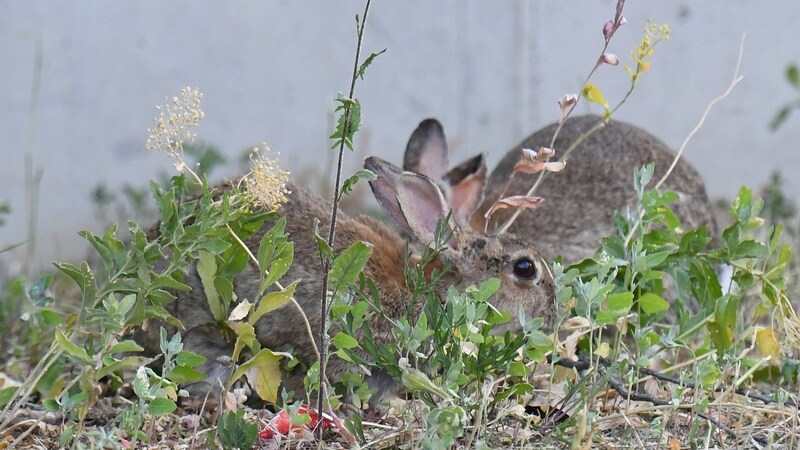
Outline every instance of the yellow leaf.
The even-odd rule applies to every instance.
[[[251,368],[246,374],[248,381],[261,399],[273,403],[277,402],[279,388],[281,383],[280,360],[280,356],[271,355],[269,358],[263,358],[258,365]]]
[[[597,354],[605,358],[606,356],[607,358],[610,353],[610,347],[608,343],[605,342],[601,343],[597,350]]]
[[[582,95],[585,98],[590,102],[598,104],[604,107],[604,109],[608,110],[608,104],[601,91],[595,84],[591,83],[586,83],[583,88]]]
[[[262,349],[258,354],[238,367],[231,377],[228,388],[239,378],[244,375],[261,399],[273,403],[277,402],[281,380],[280,361],[284,356],[292,357],[288,353],[274,352],[267,349]]]
[[[774,358],[778,358],[780,349],[780,345],[772,328],[761,328],[756,334],[756,342],[761,353],[766,356]]]

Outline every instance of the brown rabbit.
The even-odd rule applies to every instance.
[[[493,236],[450,222],[452,236],[436,264],[450,263],[452,270],[438,289],[442,300],[447,286],[453,285],[460,289],[493,277],[501,279],[501,287],[493,302],[497,308],[517,314],[520,310],[530,316],[544,317],[549,325],[554,315],[554,285],[548,269],[530,242],[510,235]],[[432,242],[437,222],[446,218],[449,211],[441,191],[429,178],[416,173],[406,172],[378,158],[367,158],[364,166],[378,176],[370,183],[375,196],[395,225],[418,242],[425,244]],[[330,207],[326,202],[297,185],[291,185],[289,199],[281,209],[286,218],[286,229],[295,245],[294,263],[284,279],[290,281],[302,279],[294,295],[310,321],[314,334],[318,335],[322,278],[317,246],[313,237],[313,223],[315,218],[325,225],[329,222]],[[364,216],[354,218],[338,215],[336,249],[341,250],[356,241],[370,242],[374,247],[364,272],[376,282],[384,310],[392,317],[402,316],[406,307],[402,300],[408,288],[403,279],[403,267],[407,242],[401,235],[379,220]],[[192,290],[178,295],[171,307],[172,313],[182,321],[186,329],[183,338],[185,348],[209,358],[202,369],[210,376],[207,381],[186,388],[194,395],[202,395],[215,385],[215,378],[227,379],[231,369],[217,362],[218,357],[231,354],[231,345],[215,327],[198,275],[191,273],[185,278]],[[290,304],[263,316],[256,324],[256,334],[263,347],[276,351],[290,351],[308,365],[317,359],[300,313]],[[250,268],[235,279],[235,291],[239,299],[253,299],[258,293],[259,276]],[[378,344],[393,341],[390,323],[376,314],[368,324]],[[335,381],[354,368],[341,360],[332,357],[328,366],[328,379]],[[380,391],[378,398],[396,385],[384,374],[374,373],[368,382]],[[286,373],[283,384],[290,389],[301,389],[304,373]],[[138,340],[151,351],[158,351],[157,337],[150,332]],[[257,232],[246,244],[255,251],[263,234]],[[519,323],[509,323],[508,328],[518,327]],[[262,229],[267,230],[272,224],[266,223]]]
[[[575,149],[562,172],[550,174],[534,194],[546,199],[538,209],[523,211],[510,228],[511,232],[534,243],[544,257],[549,261],[562,254],[566,263],[574,263],[591,256],[602,237],[616,233],[613,219],[614,213],[632,205],[636,198],[633,183],[633,170],[651,162],[655,163],[654,180],[658,180],[672,163],[675,153],[660,140],[641,128],[619,121],[611,121]],[[536,132],[506,154],[488,178],[485,199],[480,198],[473,186],[482,176],[480,168],[468,173],[476,165],[471,160],[447,172],[447,147],[441,125],[432,118],[422,122],[409,139],[403,169],[425,174],[435,180],[441,180],[445,190],[453,192],[447,199],[454,211],[472,211],[479,204],[474,214],[462,214],[461,222],[470,221],[475,229],[484,229],[485,223],[484,214],[499,197],[516,163],[520,158],[522,148],[538,149],[549,145],[557,124],[552,124]],[[687,230],[706,225],[712,237],[717,237],[717,229],[702,179],[690,164],[681,158],[662,188],[676,192],[680,198],[672,207]],[[603,119],[599,116],[585,115],[567,119],[555,143],[556,156]],[[524,195],[539,175],[518,173],[503,196]],[[512,211],[502,210],[492,216],[489,230],[509,218]]]

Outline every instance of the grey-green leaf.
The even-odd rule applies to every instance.
[[[366,242],[361,241],[357,241],[344,250],[334,261],[332,267],[330,275],[330,290],[335,294],[346,289],[347,285],[354,282],[363,270],[372,252],[372,245]]]

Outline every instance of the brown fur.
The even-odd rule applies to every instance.
[[[471,284],[478,284],[491,277],[501,278],[501,289],[492,302],[500,309],[516,314],[520,309],[530,316],[543,316],[551,323],[554,313],[554,288],[552,280],[540,257],[530,244],[511,235],[499,237],[486,235],[469,229],[455,228],[452,244],[433,265],[442,267],[446,262],[452,267],[445,284],[439,287],[441,300],[448,284],[452,284],[461,289]],[[314,219],[319,219],[322,236],[326,236],[331,206],[299,186],[291,185],[289,199],[282,209],[287,221],[286,230],[295,246],[294,264],[282,281],[286,283],[301,279],[294,296],[310,321],[315,338],[319,335],[322,276],[317,247],[312,234]],[[335,250],[340,251],[356,241],[370,242],[374,247],[364,273],[374,280],[381,296],[382,306],[389,316],[396,318],[405,313],[406,306],[402,299],[409,294],[403,278],[403,269],[407,242],[394,230],[382,222],[369,217],[352,218],[340,213],[337,224]],[[232,345],[214,325],[198,274],[193,266],[184,281],[193,288],[190,292],[180,293],[170,307],[171,312],[185,324],[184,344],[187,349],[206,356],[208,360],[202,368],[209,376],[208,381],[187,387],[192,395],[202,395],[215,385],[214,378],[218,377],[225,381],[231,370],[216,359],[231,354]],[[256,324],[256,335],[263,347],[276,351],[290,351],[306,364],[311,365],[317,359],[303,320],[296,308],[289,304],[262,317]],[[236,297],[254,301],[259,285],[258,275],[252,266],[234,279]],[[398,170],[378,175],[402,186],[411,180],[416,189],[430,187],[430,192],[437,193],[438,189],[429,179],[416,174],[402,174]],[[377,343],[392,343],[391,322],[376,314],[368,324]],[[513,274],[513,264],[521,256],[534,262],[538,270],[535,279],[520,279]],[[333,356],[328,365],[328,378],[333,381],[340,379],[345,373],[357,369]],[[158,352],[157,326],[137,336],[138,341],[152,353]],[[395,384],[382,373],[374,373],[369,382],[383,393],[395,389]],[[301,390],[304,373],[298,370],[285,374],[283,381],[286,388]],[[432,231],[419,229],[419,224],[431,222],[408,216],[402,226],[411,226],[411,232],[418,234]],[[254,253],[263,235],[273,224],[265,223],[261,231],[245,242]],[[505,328],[519,328],[515,321]],[[378,164],[375,170],[379,172],[386,166]],[[333,323],[332,335],[338,330]],[[420,208],[410,208],[414,213]],[[376,191],[376,196],[385,195]]]

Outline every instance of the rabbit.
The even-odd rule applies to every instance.
[[[376,283],[384,310],[391,317],[399,317],[407,310],[402,298],[408,289],[403,277],[403,267],[408,246],[404,233],[419,246],[433,242],[437,222],[448,218],[449,208],[438,186],[426,176],[401,169],[376,157],[365,159],[364,167],[378,175],[370,184],[375,197],[399,231],[372,217],[338,215],[335,249],[340,251],[357,240],[373,244],[373,251],[364,271]],[[449,264],[452,268],[436,293],[442,301],[447,287],[451,284],[460,289],[495,276],[501,280],[501,286],[492,303],[498,308],[516,315],[521,311],[529,316],[544,317],[546,324],[553,324],[555,293],[552,277],[542,258],[530,242],[508,234],[497,236],[485,234],[450,220],[451,237],[434,265]],[[284,280],[301,280],[294,296],[308,318],[315,336],[319,335],[321,281],[322,277],[317,245],[313,237],[313,221],[318,218],[325,236],[331,208],[328,203],[300,186],[290,183],[288,200],[282,207],[281,215],[286,217],[286,229],[295,245],[294,261]],[[191,291],[179,293],[168,309],[184,324],[183,340],[185,348],[205,356],[207,360],[201,368],[209,377],[204,381],[185,387],[192,396],[200,397],[217,385],[216,378],[226,381],[231,369],[218,361],[218,357],[231,355],[232,346],[215,327],[198,275],[191,269],[184,281],[192,287]],[[291,304],[264,315],[256,324],[256,335],[262,346],[273,351],[290,351],[308,366],[316,360],[313,344],[309,339],[302,318]],[[234,287],[238,299],[253,299],[258,293],[259,276],[251,266],[235,278]],[[376,343],[388,343],[394,340],[390,323],[376,313],[366,325],[371,328]],[[385,374],[375,371],[368,379],[369,385],[378,389],[375,400],[397,390],[398,385]],[[327,375],[329,380],[336,381],[355,367],[335,357],[329,360]],[[283,386],[290,390],[302,390],[304,374],[296,370],[283,375]],[[157,330],[149,330],[138,337],[140,344],[151,352],[158,352]],[[255,253],[263,233],[274,224],[264,223],[262,230],[245,242]],[[515,321],[504,325],[506,330],[519,330],[519,323]],[[332,324],[331,334],[336,333],[336,324]]]
[[[566,166],[562,172],[549,174],[534,194],[545,199],[538,209],[523,211],[508,230],[532,242],[547,261],[552,261],[560,254],[565,264],[573,264],[592,256],[602,238],[615,233],[614,213],[632,205],[636,199],[633,183],[633,170],[651,162],[655,163],[654,180],[658,180],[672,163],[675,153],[663,142],[643,129],[621,121],[611,121],[581,144],[568,158]],[[507,209],[496,212],[488,225],[483,215],[501,196],[524,195],[534,183],[539,174],[517,173],[504,194],[503,190],[524,148],[536,149],[549,146],[557,124],[553,123],[531,135],[507,153],[486,180],[485,199],[474,187],[475,179],[485,177],[476,166],[474,157],[448,172],[447,146],[441,124],[434,119],[427,119],[413,132],[406,150],[403,166],[405,170],[422,173],[439,182],[445,192],[451,192],[448,201],[454,211],[465,210],[476,211],[468,217],[461,216],[461,222],[468,222],[476,229],[490,228],[506,221],[513,212]],[[701,177],[689,163],[681,158],[662,187],[677,193],[680,199],[671,206],[687,230],[706,225],[714,243],[719,239],[715,218]],[[585,115],[567,119],[555,142],[556,158],[578,138],[603,120],[599,115]]]

